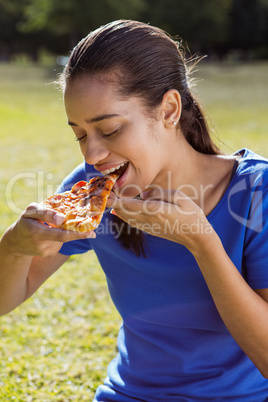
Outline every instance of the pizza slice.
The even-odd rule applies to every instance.
[[[107,201],[113,186],[120,174],[113,173],[106,176],[98,177],[93,177],[89,182],[83,181],[78,182],[73,186],[71,190],[51,196],[43,202],[46,207],[66,216],[62,224],[58,225],[54,225],[50,224],[50,226],[81,232],[91,231],[97,228],[100,223],[104,213]]]

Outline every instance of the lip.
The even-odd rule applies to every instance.
[[[111,164],[94,165],[94,168],[98,171],[102,173],[102,172],[110,169],[115,168],[122,164],[123,163],[128,162],[126,161],[121,161],[123,162],[119,162]]]
[[[119,189],[123,186],[127,179],[128,171],[129,171],[130,163],[128,163],[128,165],[125,171],[121,177],[117,180],[116,181],[113,187],[114,190]]]

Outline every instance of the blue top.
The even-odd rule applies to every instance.
[[[230,334],[218,313],[204,279],[192,254],[182,245],[160,238],[145,233],[147,258],[137,256],[122,247],[115,235],[116,233],[111,214],[105,213],[101,224],[96,231],[97,235],[96,239],[72,241],[64,244],[60,252],[67,255],[85,252],[93,248],[106,275],[111,297],[123,320],[118,337],[118,355],[109,365],[107,378],[104,385],[99,387],[94,401],[140,401],[153,402],[213,400],[220,401],[230,398],[236,401],[268,401],[268,382],[239,347]],[[253,289],[268,288],[268,258],[267,245],[268,223],[268,160],[261,157],[244,148],[239,152],[242,157],[235,173],[223,197],[208,217],[210,223],[218,234],[227,253],[239,271]],[[90,166],[84,163],[78,166],[64,181],[58,191],[64,191],[80,180],[87,180],[97,172]]]

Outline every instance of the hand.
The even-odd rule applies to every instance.
[[[157,187],[142,194],[142,199],[113,198],[108,200],[107,206],[113,208],[113,213],[132,226],[156,236],[182,244],[192,251],[198,244],[199,240],[206,235],[213,233],[213,229],[207,220],[202,209],[183,193],[179,191],[162,190]]]
[[[49,224],[60,224],[64,219],[63,215],[59,214],[52,210],[46,208],[41,204],[31,203],[26,209],[19,218],[7,231],[4,235],[6,239],[5,244],[7,244],[9,251],[16,255],[40,256],[45,257],[57,254],[63,243],[68,241],[86,238],[91,238],[96,236],[95,232],[84,232],[82,233],[50,227]],[[43,223],[43,222],[49,223],[47,225]]]

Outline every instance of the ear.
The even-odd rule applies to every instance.
[[[180,119],[181,113],[181,98],[180,94],[177,90],[173,89],[169,90],[164,94],[161,106],[162,115],[162,119],[165,127],[167,128],[176,127],[176,126]]]

